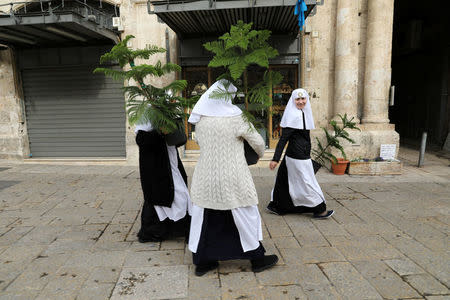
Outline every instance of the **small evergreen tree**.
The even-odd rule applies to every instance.
[[[219,80],[223,78],[234,84],[238,89],[238,95],[244,95],[244,101],[247,109],[243,111],[245,117],[254,124],[256,118],[249,112],[249,104],[251,104],[251,110],[256,111],[265,110],[273,104],[270,95],[271,89],[282,81],[283,77],[280,73],[266,70],[263,77],[260,82],[253,86],[248,86],[247,79],[244,73],[250,65],[256,65],[268,69],[269,65],[269,59],[276,57],[278,55],[278,51],[269,45],[268,40],[271,33],[269,30],[252,30],[252,23],[246,24],[240,19],[236,25],[231,26],[230,32],[220,36],[218,40],[211,42],[205,43],[204,47],[215,54],[207,66],[216,68],[221,67],[225,67],[225,73],[219,76]],[[225,90],[212,93],[212,97],[231,97]]]
[[[337,158],[328,150],[334,148],[339,150],[344,158],[347,159],[346,154],[343,147],[340,143],[340,138],[348,141],[353,144],[355,141],[349,137],[349,133],[345,129],[351,129],[360,130],[353,121],[354,118],[348,119],[347,114],[343,116],[339,114],[342,124],[338,124],[335,120],[331,120],[329,123],[333,128],[334,133],[332,134],[329,133],[326,128],[322,127],[323,130],[326,136],[326,143],[324,146],[316,136],[318,149],[313,149],[314,160],[320,164],[320,165],[325,166],[325,163],[328,161],[332,163],[337,163]]]
[[[145,64],[135,65],[135,59],[147,59],[151,56],[158,53],[164,53],[166,49],[155,46],[151,46],[145,49],[132,50],[127,45],[128,41],[135,37],[129,34],[128,36],[112,48],[111,51],[101,56],[100,61],[101,64],[115,62],[119,64],[121,70],[114,69],[110,67],[102,67],[94,69],[94,73],[102,73],[116,80],[127,80],[128,86],[122,87],[126,98],[126,106],[129,122],[130,124],[150,122],[155,129],[165,134],[170,133],[183,126],[182,119],[185,116],[183,108],[190,105],[190,101],[177,95],[188,86],[186,80],[175,80],[165,86],[159,88],[151,84],[145,84],[146,79],[150,77],[161,77],[172,72],[176,72],[182,69],[176,64],[170,63],[162,64],[160,60],[154,65]],[[130,80],[132,80],[138,85],[130,85]],[[123,70],[128,64],[130,68],[127,70]]]

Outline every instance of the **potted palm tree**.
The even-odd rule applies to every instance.
[[[325,134],[326,140],[324,146],[316,136],[317,148],[312,150],[314,158],[313,159],[313,163],[314,171],[317,172],[321,167],[326,165],[327,161],[331,163],[331,167],[334,174],[340,175],[344,174],[349,162],[347,159],[346,154],[343,147],[340,143],[340,139],[346,140],[353,144],[355,141],[349,137],[349,133],[345,129],[351,129],[360,130],[353,121],[354,118],[348,119],[347,114],[337,116],[342,120],[339,123],[332,119],[329,123],[333,129],[333,133],[330,133],[326,128],[321,127]],[[343,157],[342,158],[338,158],[330,152],[333,148],[339,150]]]
[[[93,73],[102,73],[117,80],[123,80],[128,83],[123,89],[126,99],[126,105],[129,123],[132,124],[150,122],[155,129],[166,136],[166,142],[170,145],[179,145],[186,141],[183,126],[184,108],[192,104],[189,100],[179,96],[180,92],[186,88],[187,84],[186,80],[175,80],[164,86],[158,87],[147,82],[152,77],[161,77],[172,72],[177,72],[182,70],[177,64],[169,63],[164,64],[159,61],[155,65],[145,64],[136,64],[136,59],[147,59],[151,56],[158,53],[164,53],[166,49],[155,46],[150,46],[145,49],[133,50],[126,45],[135,36],[129,35],[116,45],[107,53],[101,56],[100,61],[101,64],[110,63],[117,63],[120,67],[120,69],[112,67],[100,67],[95,69]]]
[[[252,123],[257,128],[262,127],[262,123],[258,122],[255,116],[256,112],[266,111],[272,104],[271,91],[273,87],[281,82],[283,78],[280,73],[268,70],[269,64],[269,59],[276,57],[278,55],[278,51],[269,45],[268,40],[271,34],[269,30],[252,30],[252,23],[246,24],[240,19],[236,25],[232,25],[230,31],[219,37],[218,40],[210,42],[204,44],[205,49],[215,54],[207,66],[217,68],[224,68],[225,72],[220,75],[218,79],[225,79],[238,88],[237,97],[235,98],[227,93],[227,88],[223,91],[216,91],[210,95],[213,97],[222,98],[229,97],[235,101],[243,98],[244,105],[243,114],[247,121]],[[249,85],[246,74],[248,69],[251,65],[256,65],[265,69],[265,71],[261,81],[253,85]],[[257,160],[257,155],[249,145],[244,141],[245,152],[248,164],[254,164]]]

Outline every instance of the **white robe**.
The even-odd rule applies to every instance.
[[[288,156],[285,156],[288,175],[289,190],[289,194],[292,200],[294,206],[314,207],[321,204],[323,202],[327,203],[315,176],[311,159],[301,160],[292,158]],[[273,201],[273,191],[272,189],[271,197],[271,201]]]
[[[174,200],[171,207],[161,206],[155,205],[154,207],[158,215],[159,220],[162,221],[167,218],[174,221],[177,221],[185,217],[187,211],[190,210],[191,203],[188,189],[178,168],[178,164],[177,151],[175,146],[167,146],[168,154],[171,167],[172,174],[174,186]]]
[[[252,206],[242,207],[231,209],[234,221],[239,233],[241,245],[244,251],[247,252],[258,248],[262,239],[263,241],[262,228],[262,223],[257,205]],[[189,250],[194,253],[196,253],[200,239],[204,213],[204,208],[198,206],[193,203],[191,213],[192,218],[190,230],[189,245]]]

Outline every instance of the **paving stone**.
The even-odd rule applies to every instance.
[[[74,299],[83,285],[89,275],[91,268],[80,267],[76,267],[63,267],[58,270],[56,274],[50,275],[48,283],[45,287],[40,294],[37,299]]]
[[[361,219],[355,214],[349,210],[339,202],[337,202],[334,206],[335,213],[332,218],[338,223],[343,225],[350,224],[354,224],[363,223],[365,222]]]
[[[381,296],[386,299],[412,298],[421,296],[418,293],[402,280],[402,278],[389,269],[389,267],[380,261],[364,261],[362,262],[352,262],[353,265],[373,287],[375,287]]]
[[[260,298],[264,295],[263,286],[259,285],[253,272],[238,272],[240,273],[219,274],[223,299],[245,299],[249,298],[251,299]]]
[[[110,297],[115,286],[115,283],[90,283],[84,285],[79,292],[76,298],[78,300],[105,300],[110,299]]]
[[[58,236],[58,240],[91,240],[95,241],[101,236],[107,225],[105,224],[94,224],[92,225],[69,226],[66,231],[65,231]]]
[[[126,238],[126,241],[134,242],[138,241],[137,235],[139,231],[141,226],[141,222],[138,218],[134,223]]]
[[[0,294],[0,299],[3,300],[25,300],[34,299],[38,296],[39,292],[40,291],[16,291],[12,292],[7,292]]]
[[[330,263],[319,264],[323,271],[336,288],[339,293],[347,299],[383,299],[378,293],[357,271],[350,263],[344,262],[334,262]]]
[[[333,199],[340,200],[354,200],[356,201],[360,199],[367,199],[368,197],[364,194],[356,192],[348,193],[329,193],[328,191],[328,193]]]
[[[2,291],[6,288],[23,272],[26,267],[27,266],[22,263],[10,263],[6,264],[1,264],[0,273],[0,291]],[[1,297],[1,292],[0,295]]]
[[[118,242],[114,241],[102,241],[100,240],[96,242],[94,240],[93,243],[90,249],[92,252],[101,251],[125,251],[130,249],[132,244],[131,242],[119,241]]]
[[[18,246],[13,245],[5,250],[0,256],[0,265],[4,264],[8,264],[16,262],[25,264],[30,262],[35,259],[38,255],[42,253],[46,246],[41,245],[25,246],[22,245]]]
[[[319,268],[316,264],[308,264],[301,267],[301,271],[299,277],[299,281],[302,288],[308,299],[340,299],[342,298],[337,292],[333,285]]]
[[[301,265],[309,263],[333,262],[342,261],[346,261],[344,257],[335,248],[327,247],[304,247],[297,249],[281,249],[280,251],[282,256],[284,260],[287,265]]]
[[[184,298],[188,296],[188,266],[160,266],[162,267],[128,268],[124,268],[116,285],[112,295],[111,300],[136,299],[173,299]]]
[[[381,259],[401,258],[403,256],[398,250],[391,246],[384,240],[378,236],[358,237],[352,236],[347,242],[343,242],[336,245],[337,249],[345,256],[347,260],[358,261],[364,260]]]
[[[201,277],[196,276],[194,273],[195,268],[192,264],[189,268],[189,281],[188,294],[190,299],[213,299],[217,298],[220,299],[222,294],[220,284],[220,282],[217,271],[211,271]]]
[[[121,211],[117,212],[115,216],[113,218],[110,223],[113,224],[128,224],[133,223],[135,222],[139,212],[139,210],[133,210],[129,211]]]
[[[24,227],[15,227],[5,233],[1,236],[0,237],[0,246],[9,246],[21,238],[26,234],[31,231],[34,227],[28,226]]]
[[[129,250],[134,251],[156,251],[160,249],[160,242],[153,242],[141,243],[137,241],[131,243]]]
[[[426,299],[429,300],[450,300],[450,295],[446,295],[442,296],[427,296]]]
[[[176,250],[185,249],[186,241],[184,238],[177,238],[179,239],[162,241],[160,249],[163,250]]]
[[[147,266],[151,267],[180,265],[183,263],[184,254],[184,250],[165,250],[163,251],[150,251],[130,252],[128,253],[124,263],[124,267],[138,267]]]
[[[276,237],[271,239],[272,243],[274,244],[277,249],[295,249],[300,248],[300,244],[298,242],[295,238],[296,237]]]
[[[250,272],[251,270],[251,264],[249,260],[226,260],[228,261],[223,261],[219,262],[219,266],[218,271],[221,274],[237,273],[242,272]],[[192,258],[191,261],[192,263]]]
[[[121,241],[125,241],[126,238],[132,226],[132,224],[111,224],[109,225],[108,225],[103,233],[98,240],[103,242],[104,241],[114,241],[118,242]]]
[[[116,283],[118,278],[120,274],[121,268],[117,267],[114,267],[107,266],[103,267],[97,267],[92,270],[87,281],[87,282],[100,283]]]
[[[280,299],[287,300],[289,299],[304,300],[308,299],[301,286],[297,285],[289,285],[287,286],[266,286],[264,289],[264,299]]]
[[[408,275],[404,276],[404,279],[419,292],[424,295],[431,295],[450,294],[449,289],[443,285],[432,276],[428,274],[418,274],[414,275]]]
[[[301,267],[295,266],[276,266],[269,269],[259,273],[256,273],[256,277],[258,281],[261,285],[269,285],[273,286],[286,285],[292,285],[299,284],[299,276],[303,271]]]
[[[418,265],[448,286],[450,285],[450,279],[448,275],[450,272],[450,266],[447,262],[450,260],[449,253],[445,252],[432,251],[420,243],[408,236],[404,235],[395,235],[390,237],[386,237],[389,243],[393,245]]]
[[[122,266],[123,263],[127,254],[125,251],[99,251],[95,252],[87,251],[79,251],[74,253],[72,257],[69,258],[65,265],[68,266],[91,267],[110,266],[114,267],[118,266]]]
[[[348,236],[349,234],[343,227],[332,218],[325,220],[314,220],[313,218],[312,222],[314,225],[325,237],[330,236],[334,236],[339,235]]]
[[[409,259],[405,258],[402,258],[398,259],[384,260],[385,263],[393,270],[398,274],[401,276],[408,275],[417,274],[421,274],[425,273],[425,271]]]
[[[44,288],[49,281],[51,276],[55,274],[58,270],[68,259],[68,255],[54,255],[51,257],[41,257],[37,258],[29,264],[27,265],[25,270],[8,286],[7,291],[40,290]]]
[[[271,238],[276,237],[291,236],[293,235],[290,229],[284,220],[284,218],[273,214],[267,213],[261,213],[261,216],[265,223]]]
[[[105,210],[104,209],[97,211],[98,212],[94,215],[89,217],[89,218],[86,222],[87,225],[92,224],[106,224],[110,223],[114,216],[116,212],[115,210]]]

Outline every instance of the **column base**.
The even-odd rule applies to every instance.
[[[351,116],[347,115],[348,120],[349,120],[353,117],[354,119],[351,121],[357,123],[355,124],[360,124],[361,121],[360,120],[357,116]],[[342,124],[341,118],[337,115],[336,115],[331,119],[337,122],[338,124]],[[341,114],[342,116],[345,114]]]
[[[368,124],[372,123],[376,124],[385,123],[389,124],[390,120],[386,118],[374,118],[369,117],[365,118],[365,117],[360,121],[364,124]]]
[[[348,130],[349,136],[355,141],[355,145],[349,142],[341,139],[341,144],[344,148],[348,160],[359,158],[366,158],[370,159],[380,156],[380,148],[381,144],[396,144],[396,158],[398,153],[400,139],[398,134],[394,129],[394,124],[361,124],[357,126],[361,129],[361,131],[353,130]],[[315,138],[318,137],[323,145],[325,142],[325,135],[321,129],[316,129],[311,132],[312,149],[317,149],[317,143]],[[340,151],[333,150],[332,153],[337,157],[343,157]],[[314,157],[313,153],[311,157]]]

